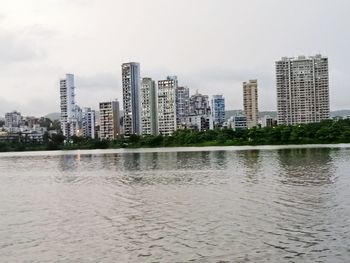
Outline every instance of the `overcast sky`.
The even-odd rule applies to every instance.
[[[141,76],[162,79],[169,75],[177,75],[180,85],[188,86],[191,93],[199,92],[210,95],[224,93],[227,109],[242,109],[242,82],[253,78],[259,81],[259,110],[276,110],[274,63],[282,56],[313,55],[320,53],[329,57],[331,106],[332,110],[350,108],[350,51],[350,29],[350,0],[189,0],[1,0],[0,19],[0,115],[16,109],[26,115],[40,116],[52,112],[59,112],[59,79],[64,77],[65,73],[73,73],[76,77],[77,104],[98,109],[98,102],[118,98],[121,102],[121,63],[131,61],[141,62]]]

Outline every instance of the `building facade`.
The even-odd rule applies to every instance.
[[[82,135],[86,138],[96,139],[95,138],[95,133],[96,133],[95,129],[96,115],[94,110],[91,110],[91,108],[84,108],[82,112]]]
[[[228,127],[236,131],[243,130],[247,129],[248,128],[247,123],[247,119],[246,115],[242,112],[235,113],[233,117],[232,115],[228,121]]]
[[[23,121],[23,118],[20,112],[14,111],[5,114],[5,128],[19,128]]]
[[[140,94],[141,79],[140,76],[140,63],[131,62],[122,64],[122,79],[123,99],[124,119],[123,117],[124,128],[124,132],[126,136],[133,134],[141,135],[141,127]]]
[[[257,80],[249,80],[249,82],[243,82],[243,100],[244,112],[246,116],[247,120],[247,124],[248,128],[250,128],[258,126],[259,115],[258,106],[258,84]]]
[[[214,125],[214,127],[218,128],[222,127],[225,121],[225,100],[223,96],[224,95],[213,95],[211,104],[212,108],[212,113]]]
[[[176,75],[171,77],[167,77],[167,79],[158,81],[158,128],[159,134],[166,135],[170,135],[177,130],[177,119],[176,112],[177,114],[176,103],[176,90],[178,86],[178,81]]]
[[[102,101],[99,105],[100,113],[100,128],[99,133],[101,141],[102,140],[112,140],[118,138],[120,135],[120,116],[119,103],[116,99],[115,101],[103,102]]]
[[[196,93],[190,97],[190,102],[189,109],[190,107],[189,114],[190,115],[196,115],[196,116],[200,115],[211,116],[211,110],[209,101],[209,97],[206,95],[199,94],[197,90]]]
[[[186,124],[186,117],[188,117],[189,113],[189,88],[185,87],[177,87],[176,92],[176,104],[177,114],[176,112],[177,120],[177,127],[180,128],[184,127]]]
[[[79,128],[79,124],[77,118],[77,106],[75,103],[75,95],[74,74],[66,74],[66,78],[60,80],[60,99],[61,119],[60,117],[61,125],[61,129],[65,137],[68,138],[76,134],[76,133]]]
[[[199,94],[197,90],[196,94],[195,94],[190,97],[189,104],[189,113],[187,117],[186,116],[186,121],[185,128],[199,131],[203,131],[211,129],[213,129],[213,122],[212,118],[210,105],[209,101],[209,97],[206,95]]]
[[[278,124],[292,125],[297,124],[318,122],[330,118],[329,85],[328,58],[320,55],[310,57],[300,56],[296,58],[283,58],[276,62],[276,76]]]
[[[158,131],[157,104],[157,93],[155,81],[150,78],[143,78],[141,84],[141,93],[140,97],[141,101],[141,119],[142,135],[157,135]]]

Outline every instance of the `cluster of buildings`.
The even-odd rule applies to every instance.
[[[283,58],[276,62],[277,112],[277,119],[266,115],[259,120],[258,95],[258,80],[250,80],[243,83],[243,111],[236,113],[227,120],[225,116],[225,98],[221,95],[215,95],[211,98],[198,92],[190,96],[189,88],[179,85],[177,76],[169,76],[162,80],[156,81],[148,77],[142,78],[140,74],[140,64],[133,62],[122,64],[121,70],[122,74],[122,105],[117,100],[113,101],[101,102],[99,110],[99,121],[94,125],[96,120],[95,112],[89,108],[82,109],[75,104],[74,75],[68,74],[61,82],[61,122],[63,134],[67,137],[74,135],[105,139],[114,139],[121,135],[127,136],[134,135],[170,135],[178,129],[189,129],[201,131],[217,128],[248,129],[259,126],[266,127],[282,124],[289,125],[317,122],[330,118],[328,58],[320,55],[310,57],[300,56],[296,58]],[[119,109],[123,106],[123,112]]]
[[[66,74],[65,78],[60,80],[60,89],[61,129],[65,137],[79,136],[104,139],[115,139],[122,135],[127,137],[131,135],[170,135],[178,129],[190,129],[200,131],[210,130],[215,128],[248,129],[259,126],[266,127],[277,125],[291,125],[318,122],[330,118],[328,58],[321,55],[308,57],[302,56],[294,58],[283,57],[275,63],[276,67],[277,118],[266,116],[259,118],[258,95],[258,80],[250,80],[243,83],[243,111],[237,112],[227,120],[225,113],[225,99],[223,95],[215,95],[210,98],[206,95],[202,94],[197,91],[191,95],[188,87],[180,85],[177,76],[169,76],[161,80],[156,81],[148,77],[141,77],[139,63],[132,62],[122,64],[121,68],[122,82],[122,103],[117,100],[100,102],[98,111],[93,110],[89,107],[80,107],[76,105],[74,75]],[[4,127],[1,132],[27,134],[26,136],[41,138],[46,129],[39,125],[37,118],[31,117],[23,118],[19,112],[14,111],[6,114]]]
[[[82,109],[75,104],[75,95],[74,76],[71,74],[67,74],[65,79],[60,80],[61,110],[61,124],[63,135],[68,138],[74,135],[79,136],[85,136],[93,138],[108,139],[115,139],[122,135],[126,136],[135,135],[170,135],[178,129],[191,129],[201,131],[212,129],[215,127],[224,127],[225,123],[225,100],[223,95],[214,95],[210,100],[208,95],[202,95],[197,91],[194,95],[190,96],[189,88],[179,85],[178,80],[176,76],[169,76],[163,80],[156,81],[148,77],[142,78],[140,75],[140,63],[131,62],[122,64],[122,87],[123,101],[122,99],[123,113],[120,109],[121,106],[118,100],[99,102],[99,117],[96,119],[96,112],[88,108]],[[95,119],[97,129],[92,128]]]
[[[45,132],[47,132],[47,127],[42,127],[40,123],[40,118],[32,117],[24,117],[20,112],[16,111],[12,111],[5,114],[4,124],[0,130],[0,141],[18,141],[22,139],[30,141],[39,141],[37,142],[43,141],[43,137]]]

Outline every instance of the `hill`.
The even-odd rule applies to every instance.
[[[60,113],[51,113],[46,115],[43,117],[50,119],[51,121],[60,120]]]

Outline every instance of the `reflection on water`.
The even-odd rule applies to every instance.
[[[0,161],[0,257],[2,262],[50,262],[54,261],[73,262],[296,262],[347,262],[350,255],[350,195],[349,186],[350,150],[346,148],[326,148],[251,150],[227,150],[199,151],[93,153],[79,152],[71,155],[23,156],[1,156]]]
[[[335,167],[334,166],[331,157],[331,151],[336,151],[329,149],[290,149],[286,150],[279,150],[279,159],[281,171],[282,176],[281,181],[289,184],[303,184],[301,185],[313,184],[320,185],[333,183],[334,178],[335,174],[334,171]]]

